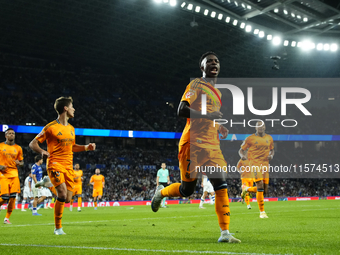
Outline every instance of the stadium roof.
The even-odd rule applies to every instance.
[[[272,63],[268,61],[270,55],[287,55],[290,51],[282,46],[273,48],[267,39],[254,35],[256,26],[266,35],[280,36],[290,44],[304,37],[318,40],[323,43],[338,43],[340,32],[339,26],[340,18],[339,4],[333,4],[337,1],[304,0],[300,1],[288,0],[193,0],[185,1],[177,0],[177,6],[170,6],[175,0],[102,0],[54,1],[42,0],[32,1],[16,0],[14,1],[3,1],[0,10],[0,22],[1,26],[0,49],[1,53],[7,53],[80,63],[106,69],[133,71],[170,77],[181,76],[191,77],[199,74],[198,61],[201,54],[209,50],[217,52],[230,69],[223,75],[240,75],[238,71],[249,68],[253,63],[266,59],[270,68]],[[239,27],[243,23],[252,27],[249,33]],[[233,25],[233,20],[238,20],[238,25]],[[203,9],[208,9],[208,14],[204,14]],[[197,13],[197,5],[202,9]],[[226,17],[230,17],[230,22],[226,22]],[[244,62],[238,64],[240,58]],[[193,9],[187,8],[191,4]]]

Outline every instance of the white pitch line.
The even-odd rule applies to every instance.
[[[184,253],[205,254],[220,254],[241,255],[282,255],[280,254],[276,254],[254,253],[240,253],[236,252],[216,251],[207,251],[185,250],[167,250],[145,249],[137,249],[129,248],[107,247],[97,247],[75,246],[66,246],[50,245],[46,245],[24,244],[8,244],[0,243],[0,246],[6,246],[27,247],[52,248],[59,248],[78,249],[99,250],[108,250],[119,251],[140,252],[147,252],[160,253],[158,252],[165,253]],[[292,255],[294,254],[290,254],[288,255]],[[284,254],[287,255],[289,254]]]

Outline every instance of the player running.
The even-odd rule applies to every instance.
[[[267,195],[268,190],[269,178],[269,161],[273,159],[274,153],[274,145],[273,138],[269,135],[265,133],[265,125],[263,121],[259,121],[256,125],[256,133],[251,135],[245,139],[241,146],[241,149],[239,150],[239,154],[242,160],[247,160],[249,157],[249,164],[254,175],[254,179],[256,184],[257,190],[256,197],[260,211],[260,218],[269,218],[265,212],[264,207],[264,190]],[[242,186],[242,195],[243,197],[250,188],[246,186]],[[246,154],[246,150],[248,150],[248,155]]]
[[[199,206],[199,209],[206,209],[203,205],[204,202],[206,197],[207,197],[208,193],[211,195],[209,195],[210,199],[210,204],[212,204],[212,206],[215,202],[215,193],[212,185],[210,181],[205,173],[202,173],[202,178],[201,187],[203,188],[203,192]]]
[[[22,167],[24,163],[23,162],[23,153],[22,149],[19,145],[15,144],[15,132],[12,128],[8,128],[5,132],[5,137],[7,141],[0,143],[0,171],[2,175],[0,179],[0,192],[1,196],[0,201],[0,207],[6,202],[8,202],[7,208],[7,212],[6,216],[4,220],[4,224],[11,224],[9,219],[15,206],[15,202],[17,194],[21,192],[20,189],[20,181],[18,175],[18,166]]]
[[[45,185],[50,180],[57,192],[57,198],[54,207],[55,228],[54,233],[56,235],[64,235],[65,233],[62,228],[62,219],[65,202],[69,203],[73,193],[74,184],[73,153],[76,152],[95,150],[96,146],[94,142],[87,145],[79,145],[75,143],[75,130],[73,126],[68,123],[69,119],[73,118],[75,110],[73,106],[73,101],[71,97],[61,97],[55,100],[54,108],[58,114],[58,118],[45,126],[43,130],[33,139],[29,145],[32,150],[47,158],[47,162],[46,165],[49,178],[45,178],[37,185]],[[48,152],[39,147],[39,143],[43,143],[46,139]]]
[[[23,198],[21,207],[21,211],[25,212],[25,205],[28,200],[29,204],[29,206],[33,197],[33,194],[31,186],[32,180],[32,175],[30,172],[29,174],[26,178],[24,182]]]
[[[164,185],[162,186],[167,187],[170,183],[169,171],[170,170],[166,169],[166,163],[162,163],[161,165],[161,169],[158,170],[157,175],[156,184],[157,182],[157,188],[160,185]],[[162,203],[161,207],[163,208],[167,208],[166,204],[165,206],[166,197],[164,197],[162,201]]]
[[[75,197],[77,197],[78,203],[78,212],[81,212],[82,200],[82,190],[83,172],[84,171],[80,170],[80,166],[79,164],[75,164],[74,174],[75,189],[74,187],[72,198],[70,202],[70,210],[71,212],[73,208],[73,204]]]
[[[93,185],[93,194],[94,202],[95,206],[94,209],[97,210],[97,202],[102,198],[103,190],[104,186],[105,188],[105,180],[104,176],[100,174],[100,169],[97,168],[95,171],[95,175],[92,175],[90,180],[90,184]]]
[[[226,167],[227,163],[222,155],[218,133],[222,134],[222,139],[226,138],[229,130],[221,125],[214,125],[213,120],[221,118],[223,114],[220,112],[221,104],[221,92],[215,86],[220,69],[220,64],[217,55],[213,52],[208,52],[203,54],[199,61],[199,67],[203,74],[203,77],[192,80],[185,90],[178,108],[178,115],[188,119],[179,143],[179,165],[182,183],[174,183],[165,188],[159,184],[151,203],[151,207],[154,212],[158,211],[163,197],[187,197],[193,194],[196,186],[198,173],[195,167],[213,166]],[[207,174],[214,188],[216,194],[215,201],[215,208],[221,232],[218,242],[240,243],[240,241],[232,236],[229,232],[230,214],[228,193],[227,190],[226,173],[223,171],[219,171],[213,175],[209,171]],[[206,114],[200,113],[203,107],[201,98],[202,94],[206,96]]]

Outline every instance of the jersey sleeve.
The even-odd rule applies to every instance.
[[[90,183],[93,183],[94,181],[93,176],[91,176]]]
[[[102,182],[105,182],[105,178],[102,174]]]
[[[81,176],[79,177],[83,177],[83,172],[84,171],[80,170],[81,172]]]
[[[157,174],[157,178],[158,177],[162,176],[160,174],[160,170],[158,170]]]
[[[43,143],[47,138],[48,125],[47,127],[46,125],[43,129],[35,138],[36,139],[40,142],[38,143]]]
[[[237,166],[237,170],[238,168],[239,170],[242,165],[242,161],[241,158],[238,162]]]
[[[251,138],[249,137],[247,137],[241,145],[242,150],[244,150],[244,151],[248,149],[251,145],[251,140],[250,142]]]
[[[36,173],[36,165],[33,165],[31,169],[31,173],[35,175]]]
[[[270,140],[270,145],[269,149],[272,150],[274,149],[274,144],[272,136]]]
[[[200,82],[196,79],[195,79],[187,86],[185,91],[181,99],[181,101],[185,101],[189,103],[190,105],[198,98],[199,94],[199,90],[197,89],[198,85],[197,83]]]
[[[21,161],[24,159],[23,156],[23,152],[21,147],[19,145],[17,158],[20,162]]]

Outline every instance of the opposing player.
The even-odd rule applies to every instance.
[[[202,176],[201,187],[203,188],[203,192],[199,206],[199,209],[206,209],[203,206],[205,199],[208,195],[209,192],[210,201],[210,205],[211,203],[213,205],[215,202],[215,193],[212,185],[210,181],[205,173],[203,173]]]
[[[260,211],[260,218],[269,218],[265,212],[264,207],[264,190],[267,195],[268,186],[269,182],[269,161],[273,159],[274,153],[274,145],[273,138],[269,135],[265,133],[265,124],[262,120],[256,123],[256,133],[251,135],[245,139],[241,146],[241,149],[239,150],[239,154],[242,160],[247,160],[249,157],[249,164],[252,171],[254,175],[254,179],[256,184],[257,190],[256,197]],[[250,188],[246,186],[242,186],[242,195],[243,197]],[[247,155],[246,150],[249,150]]]
[[[73,208],[73,204],[75,197],[77,197],[78,203],[78,212],[81,212],[82,200],[82,186],[83,176],[83,172],[84,171],[80,170],[80,166],[79,164],[75,164],[74,174],[75,189],[74,187],[72,198],[70,202],[70,210],[71,212]]]
[[[37,212],[37,207],[39,203],[43,202],[46,198],[46,197],[43,191],[44,188],[42,187],[36,188],[35,185],[38,182],[42,181],[43,177],[43,171],[41,165],[43,163],[43,159],[41,155],[37,155],[36,157],[35,155],[35,163],[32,167],[31,171],[32,175],[32,185],[33,195],[34,197],[32,215],[35,216],[40,216],[42,215]]]
[[[28,200],[29,204],[33,197],[33,194],[31,186],[32,182],[32,175],[30,172],[29,174],[26,178],[24,182],[23,198],[21,207],[21,211],[26,211],[25,209],[25,205]]]
[[[156,181],[157,185],[157,188],[160,185],[164,185],[162,186],[166,187],[170,184],[170,180],[169,173],[168,169],[166,169],[166,163],[162,163],[161,165],[161,169],[158,170],[157,175]],[[166,204],[165,206],[166,198],[165,196],[162,201],[162,203],[161,207],[163,208],[167,208]]]
[[[256,193],[258,188],[254,187],[253,177],[253,173],[250,168],[249,164],[249,160],[244,160],[240,159],[238,162],[237,166],[238,172],[239,170],[242,186],[243,187],[249,187],[248,192],[245,193],[242,198],[242,202],[243,204],[245,200],[248,209],[251,209],[250,200],[250,196],[249,192],[253,192]]]
[[[22,167],[24,163],[23,160],[23,153],[22,149],[19,145],[15,144],[15,132],[12,128],[8,128],[5,132],[5,137],[7,141],[0,143],[0,170],[2,174],[2,178],[0,178],[0,186],[1,191],[0,206],[6,202],[8,202],[7,208],[7,212],[6,216],[4,220],[4,224],[11,224],[9,219],[15,206],[15,202],[17,194],[20,193],[20,181],[18,175],[18,166]]]
[[[221,119],[223,114],[219,111],[221,106],[221,92],[215,86],[220,68],[220,64],[217,55],[213,52],[204,53],[199,61],[199,67],[203,74],[203,77],[192,80],[185,90],[178,108],[178,115],[188,119],[179,143],[179,165],[182,183],[174,183],[165,188],[159,184],[151,203],[151,207],[154,212],[158,211],[163,197],[189,197],[194,191],[196,186],[198,175],[196,167],[200,167],[211,166],[226,167],[227,164],[221,152],[218,131],[224,139],[228,134],[228,129],[220,125],[214,125],[213,119]],[[223,171],[218,171],[212,176],[212,172],[206,172],[215,190],[215,208],[221,232],[218,242],[237,243],[241,241],[232,236],[229,232],[230,214],[228,194],[227,190],[226,173]],[[204,94],[206,98],[206,105],[203,106],[201,98]],[[205,115],[201,113],[202,109],[207,111]]]
[[[58,114],[58,118],[47,125],[43,129],[31,142],[29,145],[32,150],[47,158],[47,162],[46,165],[49,178],[44,179],[39,185],[44,185],[50,179],[57,192],[57,197],[54,208],[55,229],[54,232],[55,235],[61,235],[65,234],[62,228],[62,219],[65,202],[69,202],[72,196],[74,185],[73,152],[77,152],[95,150],[96,146],[93,142],[86,145],[79,145],[75,143],[75,130],[73,126],[68,123],[69,119],[73,118],[75,110],[73,106],[73,101],[71,97],[61,97],[55,100],[54,108]],[[48,152],[40,148],[39,144],[45,141],[46,139]]]
[[[102,197],[103,192],[103,188],[105,188],[105,180],[104,176],[100,174],[100,169],[97,168],[95,171],[95,175],[92,175],[90,181],[90,185],[93,185],[93,194],[94,202],[95,206],[94,209],[97,210],[97,203]]]

